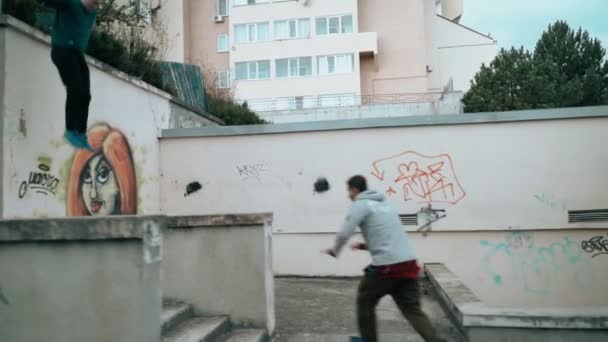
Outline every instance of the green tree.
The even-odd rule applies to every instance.
[[[533,55],[523,49],[501,50],[495,59],[489,66],[483,66],[472,82],[472,86],[463,99],[466,112],[496,111],[597,105],[608,104],[608,63],[605,59],[606,52],[598,39],[591,38],[586,30],[573,31],[564,21],[559,21],[547,28],[538,41]]]

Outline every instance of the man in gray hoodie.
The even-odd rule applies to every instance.
[[[387,295],[391,295],[403,314],[421,336],[428,342],[434,342],[445,341],[438,337],[426,314],[421,310],[418,277],[420,270],[417,264],[415,254],[405,233],[396,210],[386,201],[384,195],[375,191],[367,189],[367,183],[365,177],[357,175],[347,181],[349,196],[353,202],[341,230],[337,235],[335,246],[324,253],[337,258],[350,238],[355,234],[356,228],[360,227],[365,243],[356,243],[351,246],[354,250],[368,250],[372,257],[372,264],[365,269],[365,275],[359,286],[357,301],[357,313],[359,329],[364,342],[377,342],[377,330],[375,309],[380,300]]]

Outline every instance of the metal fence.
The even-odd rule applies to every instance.
[[[301,96],[285,98],[269,99],[241,100],[247,103],[252,110],[260,112],[306,109],[341,107],[367,105],[428,102],[437,101],[445,94],[441,92],[430,92],[428,93],[412,93],[369,95],[340,94],[316,96]]]

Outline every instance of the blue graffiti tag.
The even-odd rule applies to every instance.
[[[507,277],[514,281],[519,281],[524,291],[540,294],[550,294],[553,284],[563,279],[564,274],[568,273],[568,280],[574,288],[587,289],[594,286],[595,277],[588,259],[584,255],[579,243],[578,243],[565,236],[561,241],[551,243],[547,246],[538,247],[534,245],[534,239],[528,234],[521,232],[511,232],[503,241],[495,243],[484,240],[480,242],[481,246],[487,248],[482,260],[483,270],[496,286],[503,286]],[[507,267],[501,268],[497,265],[500,260],[505,260]]]

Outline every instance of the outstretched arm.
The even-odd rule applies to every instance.
[[[340,231],[336,237],[335,244],[333,249],[329,251],[334,253],[327,253],[335,257],[339,255],[345,245],[351,237],[355,234],[356,228],[360,226],[367,216],[368,214],[367,206],[364,204],[359,202],[352,205]]]

